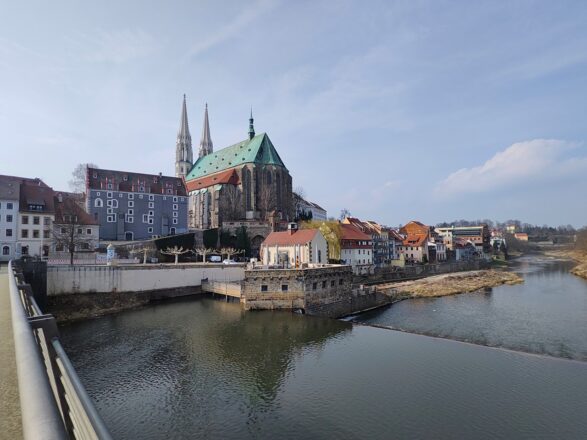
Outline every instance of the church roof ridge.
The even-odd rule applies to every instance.
[[[270,164],[282,166],[285,168],[284,164],[268,136],[267,133],[259,133],[251,139],[246,139],[202,157],[197,160],[186,177],[186,181],[196,179],[247,163]]]

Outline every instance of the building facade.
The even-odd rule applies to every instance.
[[[18,223],[18,234],[16,254],[17,257],[25,256],[42,257],[47,257],[52,243],[52,227],[54,219],[54,193],[52,189],[39,179],[25,179],[20,186],[19,214]]]
[[[341,255],[341,260],[343,264],[351,265],[354,274],[368,274],[372,272],[373,266],[373,244],[371,236],[364,233],[354,225],[348,224],[341,224],[341,237],[340,241]]]
[[[5,262],[16,257],[16,248],[18,227],[19,207],[20,184],[15,180],[3,178],[6,176],[0,176],[0,261]]]
[[[66,192],[57,192],[54,197],[55,215],[55,219],[53,225],[52,236],[53,240],[51,248],[51,258],[60,258],[66,257],[70,252],[91,252],[95,251],[99,244],[99,233],[100,227],[99,222],[86,212],[83,205],[85,200],[78,195]]]
[[[218,228],[224,222],[243,220],[255,220],[275,222],[283,222],[292,218],[292,178],[267,134],[255,134],[252,115],[249,121],[249,135],[248,139],[215,152],[211,150],[210,130],[206,113],[202,141],[201,155],[195,163],[185,179],[187,189],[190,199],[190,216],[189,227],[196,229]],[[210,148],[204,148],[208,144]]]
[[[121,171],[88,168],[86,178],[86,210],[100,226],[99,240],[121,240],[126,241],[150,239],[187,232],[188,200],[184,184],[181,178],[158,175],[143,174]]]
[[[404,260],[408,263],[426,263],[430,262],[429,247],[429,243],[431,238],[430,231],[430,227],[423,224],[417,221],[413,221],[400,228],[399,233],[405,237],[399,249],[400,254],[403,255]]]
[[[287,231],[273,232],[269,234],[261,246],[261,256],[263,265],[282,265],[286,267],[300,267],[306,264],[328,264],[328,248],[326,240],[322,234],[318,229],[311,229],[297,230],[297,224],[290,224]]]
[[[297,218],[302,218],[306,220],[327,221],[327,211],[317,204],[309,201],[294,192],[292,193],[293,201],[295,209],[295,214]]]

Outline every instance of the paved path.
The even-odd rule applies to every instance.
[[[22,432],[15,360],[14,345],[11,316],[7,269],[7,265],[1,265],[0,268],[0,439],[18,439],[22,438]]]

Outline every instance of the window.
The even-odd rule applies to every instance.
[[[11,223],[13,220],[13,215],[6,215],[6,221],[7,223]]]
[[[317,282],[314,282],[312,285],[312,290],[316,290],[317,288]]]
[[[143,195],[141,193],[139,196],[139,199],[143,199]]]
[[[148,218],[147,214],[143,214],[143,223],[147,223],[149,219]]]
[[[339,279],[339,285],[343,285],[343,279]]]
[[[178,217],[178,212],[173,212],[173,217],[176,218]]]
[[[107,189],[113,189],[113,185],[112,183],[108,183],[107,185]],[[112,195],[108,196],[111,197],[111,196]]]
[[[150,217],[148,221],[148,224],[153,224],[154,223],[153,218]]]
[[[153,227],[149,227],[148,229],[148,233],[153,233]]]
[[[129,193],[128,195],[128,199],[130,200],[134,200],[134,194]]]
[[[8,202],[6,206],[7,211],[8,210],[12,210],[13,208],[13,203],[9,202]]]
[[[139,189],[140,192],[144,192],[145,191],[145,187],[144,186],[140,186]]]
[[[148,215],[151,217],[154,216],[154,211],[150,211],[152,210],[148,211]]]
[[[132,215],[130,216],[134,215],[134,209],[128,209],[127,214],[128,215]]]
[[[178,201],[178,197],[174,196],[176,197],[173,197],[173,202],[177,202]]]
[[[154,202],[149,202],[148,204],[148,208],[154,208]]]
[[[127,215],[126,218],[126,222],[129,223],[134,223],[134,217],[130,216]]]
[[[154,200],[154,195],[149,195],[149,200],[152,201]]]
[[[81,228],[77,228],[77,234],[83,234],[83,229]]]
[[[288,291],[288,285],[286,284],[282,284],[281,289],[283,291]]]
[[[103,207],[103,203],[102,199],[98,198],[96,199],[95,199],[94,203],[94,207],[101,207],[99,208]]]
[[[89,250],[89,243],[81,243],[80,248],[83,250]]]
[[[174,218],[172,223],[174,224],[178,224],[178,219],[176,218]]]
[[[96,195],[99,196],[102,194],[99,192],[97,192]]]
[[[331,280],[331,287],[334,287],[335,285],[335,281],[333,280]]]
[[[23,255],[28,255],[28,246],[23,246],[21,249],[22,256]]]
[[[129,208],[133,208],[134,206],[134,201],[128,201],[128,206]]]
[[[27,229],[23,229],[21,232],[21,237],[24,238],[28,238],[28,231]]]
[[[163,200],[166,201],[167,199],[167,197],[165,196],[163,196]]]
[[[128,176],[124,176],[123,179],[124,181],[128,181]]]
[[[173,227],[171,228],[170,229],[170,235],[175,235],[176,231],[176,229],[177,228]]]
[[[48,230],[44,230],[43,233],[43,238],[50,238],[50,231]]]
[[[2,250],[2,254],[5,255],[9,255],[10,253],[10,248],[7,246],[3,246]]]
[[[114,208],[118,208],[118,200],[114,199],[111,199],[107,201],[107,206]]]
[[[51,222],[51,221],[50,217],[44,217],[44,224],[45,226],[49,226]]]
[[[60,228],[61,234],[65,234],[67,233],[67,229],[64,227],[62,227]]]
[[[182,202],[184,202],[184,197],[181,197],[180,200]]]
[[[172,189],[167,189],[167,194],[172,194]]]
[[[40,217],[36,216],[33,216],[33,224],[35,225],[39,225],[40,223]]]
[[[93,234],[92,233],[92,229],[88,228],[86,230],[86,234],[89,235]]]
[[[326,281],[322,281],[322,288],[326,288]]]
[[[12,229],[6,229],[6,237],[11,237],[13,236],[13,232]]]
[[[119,198],[123,198],[123,193],[119,193]]]
[[[267,292],[268,290],[268,286],[266,285],[261,285],[261,292]]]
[[[111,222],[116,222],[116,214],[111,214],[113,215],[108,215],[107,218],[107,222],[113,223]]]
[[[107,198],[111,198],[113,197],[113,193],[111,192],[107,192]],[[107,184],[109,185],[109,188],[111,188],[111,184]]]
[[[112,208],[107,208],[107,214],[114,214],[114,209]]]
[[[178,210],[178,205],[177,204],[173,204],[173,210]]]

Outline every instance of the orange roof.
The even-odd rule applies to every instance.
[[[239,179],[238,175],[234,169],[229,169],[221,172],[196,179],[192,180],[186,182],[187,190],[189,192],[209,187],[218,184],[228,184],[239,185]]]
[[[292,233],[289,231],[273,232],[269,234],[262,244],[264,246],[284,246],[300,244],[305,244],[313,240],[316,235],[319,231],[318,229],[301,229],[303,230],[298,230]]]
[[[364,233],[358,228],[352,224],[341,223],[340,225],[342,234],[341,239],[344,240],[366,240],[370,241],[372,238],[371,236]]]
[[[406,239],[403,240],[403,246],[414,246],[418,247],[423,245],[423,244],[427,242],[427,235],[408,235]]]

